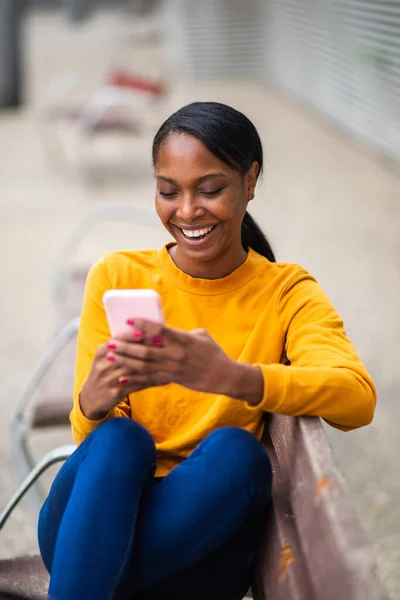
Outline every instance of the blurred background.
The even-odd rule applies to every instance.
[[[174,110],[193,100],[223,101],[246,113],[257,125],[265,147],[266,170],[251,208],[273,244],[278,260],[300,263],[318,279],[344,319],[348,333],[375,380],[380,395],[375,420],[368,428],[346,434],[326,428],[335,453],[377,561],[380,576],[392,599],[400,600],[400,469],[398,449],[400,410],[400,332],[398,315],[400,292],[400,0],[126,0],[122,2],[0,0],[0,268],[1,292],[0,329],[2,335],[0,373],[0,508],[4,507],[22,478],[9,425],[26,382],[60,326],[57,277],[63,269],[85,268],[105,252],[116,248],[160,246],[167,238],[161,230],[134,225],[125,218],[114,218],[122,207],[152,207],[154,192],[150,154],[152,137],[163,120]],[[0,558],[37,552],[35,515],[26,502],[17,509],[1,534]],[[54,446],[72,442],[68,426],[37,426],[28,439],[35,462]],[[65,253],[65,242],[85,218],[84,238],[78,247],[74,237]],[[105,206],[107,219],[90,218]],[[46,487],[56,471],[45,478]]]

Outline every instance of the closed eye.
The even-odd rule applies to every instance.
[[[159,189],[159,194],[164,197],[170,198],[176,195],[178,193],[176,192],[164,192],[160,190]]]
[[[217,195],[222,192],[225,188],[225,186],[223,186],[219,188],[214,190],[207,191],[203,191],[199,190],[199,193],[203,195],[208,197],[212,197]],[[177,191],[171,192],[167,192],[160,190],[159,189],[159,194],[164,197],[169,198],[171,198],[177,195],[178,193]]]
[[[215,196],[221,192],[225,189],[225,186],[223,186],[215,190],[209,191],[200,191],[201,194],[208,196]]]

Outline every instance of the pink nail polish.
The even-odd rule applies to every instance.
[[[128,383],[128,379],[125,377],[120,377],[119,379],[119,383],[122,385]]]
[[[109,343],[108,343],[107,347],[110,349],[116,349],[117,347],[117,345],[115,343],[111,342]]]
[[[116,360],[115,356],[112,354],[108,354],[107,356],[107,360],[112,361],[110,362],[115,362]]]
[[[152,344],[155,345],[160,345],[162,343],[162,339],[160,337],[156,336],[152,339]]]
[[[135,320],[131,318],[127,319],[126,323],[129,325],[133,326],[135,324]]]
[[[141,339],[142,337],[142,332],[140,331],[136,331],[133,333],[133,337],[136,339]]]

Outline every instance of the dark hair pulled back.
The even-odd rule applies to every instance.
[[[245,174],[250,168],[255,160],[259,166],[259,175],[263,169],[263,153],[262,144],[258,133],[252,122],[242,113],[233,108],[221,103],[213,102],[195,102],[183,107],[169,117],[161,126],[154,138],[152,153],[153,162],[155,166],[161,145],[169,135],[175,132],[183,132],[195,136],[207,147],[209,151],[232,168],[236,169]],[[264,234],[250,214],[246,211],[242,224],[241,238],[243,247],[247,250],[251,248],[272,262],[276,260],[272,249]]]

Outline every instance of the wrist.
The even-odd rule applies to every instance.
[[[264,381],[262,371],[260,367],[242,363],[232,360],[229,371],[227,375],[227,391],[224,395],[240,400],[244,401],[253,406],[257,406],[262,401],[264,393]]]
[[[79,401],[80,409],[84,417],[92,421],[97,421],[101,420],[105,418],[109,411],[102,411],[98,409],[92,407],[86,395],[83,390],[79,396]]]

